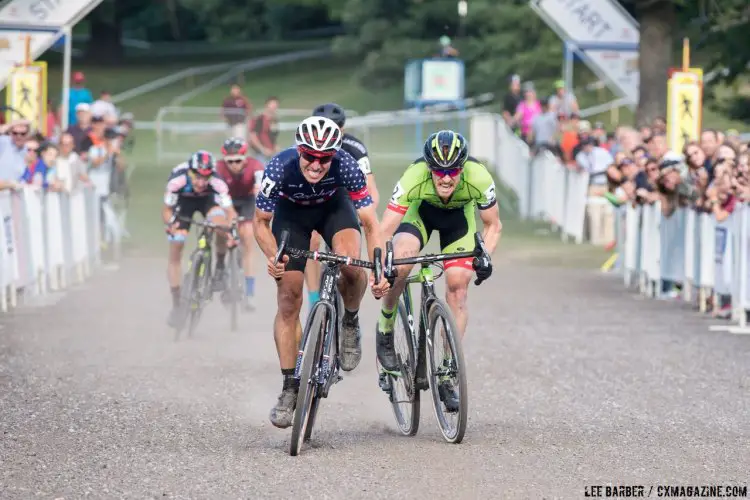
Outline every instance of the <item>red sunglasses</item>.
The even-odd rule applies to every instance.
[[[299,147],[298,151],[301,157],[305,160],[311,163],[317,161],[321,164],[325,164],[330,163],[335,155],[335,152],[328,154],[312,153]]]
[[[432,172],[441,177],[447,176],[454,177],[458,176],[462,172],[463,168],[452,168],[450,169],[432,169]]]

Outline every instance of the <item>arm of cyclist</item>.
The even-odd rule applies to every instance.
[[[173,169],[167,182],[164,198],[164,205],[162,211],[162,218],[168,234],[174,234],[174,231],[179,227],[179,221],[175,221],[170,226],[170,222],[173,216],[179,197],[179,192],[186,184],[186,180],[183,174],[178,176]]]
[[[500,220],[496,196],[496,191],[494,181],[486,169],[480,180],[483,185],[482,194],[477,203],[483,225],[482,239],[489,255],[474,259],[472,264],[477,276],[481,280],[486,280],[492,275],[492,267],[490,256],[494,251],[499,240],[502,228],[502,224]]]
[[[369,157],[365,154],[365,155],[357,160],[358,165],[361,171],[365,174],[367,182],[367,187],[371,197],[373,201],[374,206],[377,207],[379,203],[379,194],[375,179],[372,173],[371,168]]]
[[[284,272],[285,266],[289,259],[288,255],[284,255],[279,263],[274,265],[273,261],[278,248],[276,240],[271,229],[271,222],[280,189],[280,182],[283,176],[282,166],[274,159],[269,164],[262,177],[256,202],[256,209],[253,224],[255,238],[261,250],[267,258],[267,269],[269,274],[276,279],[280,279]]]

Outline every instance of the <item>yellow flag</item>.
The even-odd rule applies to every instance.
[[[9,120],[21,118],[31,121],[32,126],[46,135],[48,131],[46,118],[47,108],[46,69],[46,62],[40,61],[30,66],[14,68],[9,78],[6,93],[6,103],[12,109],[7,112]]]

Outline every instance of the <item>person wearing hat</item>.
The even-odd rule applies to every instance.
[[[84,73],[80,71],[76,71],[72,76],[72,82],[68,92],[68,127],[77,123],[76,108],[81,103],[91,104],[93,101],[93,97],[89,89],[85,88],[85,77]]]
[[[567,117],[574,113],[579,113],[579,107],[576,96],[572,92],[568,92],[565,88],[565,83],[562,79],[555,82],[555,93],[549,98],[550,109],[557,114],[563,114]]]
[[[76,118],[76,122],[67,128],[66,133],[69,133],[73,137],[75,144],[75,151],[80,154],[83,147],[83,141],[88,135],[91,123],[91,115],[89,103],[79,103],[74,110]]]

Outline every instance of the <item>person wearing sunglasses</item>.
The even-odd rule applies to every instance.
[[[497,205],[494,180],[485,166],[469,155],[467,142],[461,134],[451,130],[442,130],[429,136],[423,147],[423,156],[407,168],[395,187],[381,223],[384,239],[393,235],[394,259],[417,255],[427,243],[433,231],[438,231],[442,253],[470,251],[475,248],[474,235],[476,231],[475,205],[478,209],[484,226],[482,235],[489,253],[493,252],[499,240],[502,226]],[[468,322],[466,299],[469,284],[474,272],[484,280],[491,275],[492,266],[483,267],[478,259],[453,259],[445,262],[446,284],[446,300],[454,316],[462,339]],[[378,359],[385,370],[394,371],[398,366],[393,339],[399,297],[404,288],[404,280],[412,266],[403,266],[398,268],[396,282],[384,299],[377,327],[376,344]],[[458,400],[451,382],[445,381],[439,387],[440,396],[448,411],[457,411]]]
[[[266,166],[257,198],[254,225],[256,240],[268,260],[268,273],[277,280],[277,311],[274,324],[274,333],[283,381],[282,391],[270,414],[270,421],[275,427],[284,428],[291,426],[300,381],[293,377],[301,332],[300,315],[306,259],[284,256],[278,264],[273,263],[282,230],[289,230],[289,246],[301,249],[309,248],[313,231],[317,231],[335,253],[360,259],[360,221],[364,230],[369,259],[373,260],[374,247],[382,247],[380,227],[365,176],[354,158],[342,149],[342,132],[335,122],[325,117],[311,116],[302,121],[296,129],[296,145],[277,154]],[[358,312],[368,282],[365,272],[356,267],[342,266],[342,279],[339,284],[345,310],[342,322],[341,366],[346,372],[355,369],[361,358],[360,330]],[[370,279],[372,293],[378,299],[389,289],[387,279],[376,285],[372,273]]]
[[[216,163],[212,154],[204,150],[199,150],[191,155],[189,159],[172,169],[166,185],[162,215],[169,241],[168,278],[172,296],[173,306],[167,323],[172,327],[176,327],[178,319],[177,311],[180,304],[181,270],[181,262],[185,241],[191,226],[189,222],[179,220],[168,226],[175,210],[179,208],[179,214],[189,219],[197,212],[201,213],[205,219],[220,225],[228,225],[228,221],[236,217],[228,186],[216,173]],[[236,244],[229,236],[227,242],[228,246]]]
[[[312,116],[322,116],[333,120],[339,127],[343,133],[341,149],[350,154],[357,162],[360,169],[366,176],[368,190],[373,200],[373,205],[377,208],[379,201],[379,195],[371,166],[367,149],[362,141],[344,130],[346,116],[343,108],[335,103],[327,103],[317,106],[313,111]],[[319,297],[319,290],[321,271],[321,263],[314,261],[309,261],[305,269],[305,281],[307,286],[309,307],[312,308]],[[319,233],[313,232],[310,249],[314,251],[319,249],[321,241]]]
[[[232,199],[235,212],[245,219],[239,225],[239,234],[243,251],[242,257],[246,291],[245,310],[253,310],[252,300],[254,293],[254,284],[255,280],[252,268],[253,251],[255,246],[252,221],[255,210],[255,200],[263,173],[264,165],[258,160],[248,155],[249,145],[243,138],[233,137],[224,142],[221,150],[223,157],[217,163],[217,173],[228,185],[229,193]],[[225,290],[226,284],[225,262],[226,249],[226,233],[217,233],[217,258],[214,291],[221,292]]]

